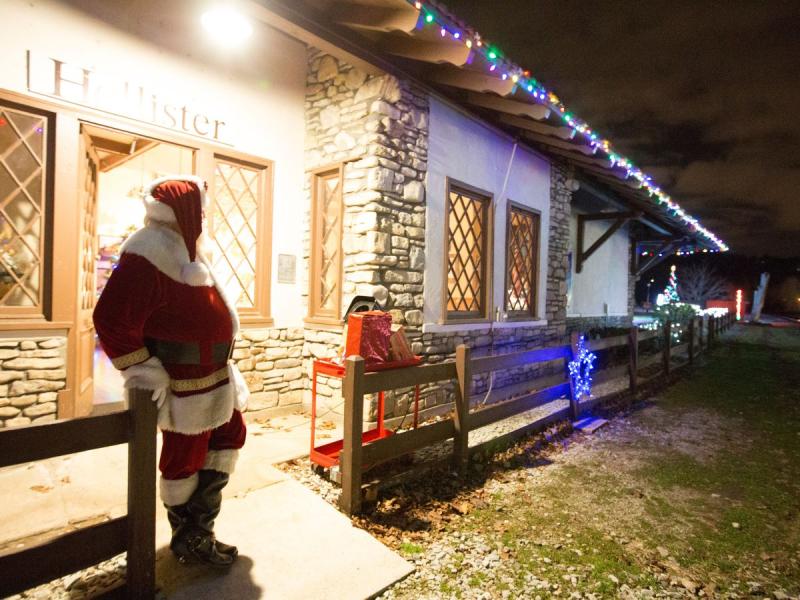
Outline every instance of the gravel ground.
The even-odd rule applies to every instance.
[[[800,431],[796,395],[791,364],[780,364],[776,357],[742,353],[725,347],[700,370],[681,377],[673,390],[632,407],[624,408],[593,436],[573,432],[565,422],[474,464],[463,482],[445,468],[382,491],[377,502],[353,521],[415,564],[416,572],[384,592],[381,600],[547,598],[772,598],[778,600],[800,597],[800,488],[796,444]],[[340,489],[312,473],[306,461],[284,465],[284,469],[335,504]],[[594,389],[599,395],[617,391],[625,383],[621,379]],[[485,428],[470,444],[502,434],[502,429]],[[769,419],[771,402],[785,419]],[[557,400],[549,410],[565,405]]]
[[[122,583],[125,577],[126,559],[124,553],[83,571],[60,578],[17,595],[11,596],[7,600],[33,599],[38,600],[81,600],[94,598]]]

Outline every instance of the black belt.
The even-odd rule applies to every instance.
[[[200,344],[193,342],[180,342],[152,339],[145,339],[145,344],[150,354],[157,357],[164,363],[170,364],[197,365],[201,364],[201,357]],[[225,363],[230,356],[232,345],[226,341],[212,344],[212,350],[211,363]]]

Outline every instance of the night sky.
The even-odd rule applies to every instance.
[[[612,141],[616,148],[653,177],[674,199],[739,253],[753,255],[800,256],[800,2],[763,1],[685,2],[554,0],[444,0],[449,8],[560,96],[568,108]]]

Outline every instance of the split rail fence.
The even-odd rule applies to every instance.
[[[553,423],[566,419],[577,420],[584,409],[607,400],[608,396],[581,401],[575,395],[566,365],[577,352],[578,334],[573,334],[570,345],[561,345],[510,354],[473,358],[469,346],[457,346],[455,361],[407,368],[366,373],[362,357],[350,357],[346,360],[343,387],[345,421],[343,447],[340,456],[341,485],[340,508],[349,516],[361,511],[365,488],[363,484],[365,465],[373,465],[394,459],[435,444],[453,439],[452,463],[459,473],[465,473],[471,455],[481,447],[469,447],[469,432],[538,407],[560,398],[568,398],[570,404],[502,436],[509,440],[543,429]],[[698,355],[709,348],[734,322],[732,315],[706,318],[694,318],[687,323],[686,339],[678,344],[670,322],[655,331],[641,331],[633,327],[624,335],[587,341],[586,346],[594,352],[627,347],[627,363],[600,370],[592,375],[595,384],[629,375],[628,390],[635,394],[639,387],[669,374],[673,370],[693,363]],[[456,382],[454,410],[448,418],[362,445],[364,396],[381,391],[436,383],[448,380]],[[473,376],[563,360],[564,366],[561,373],[524,382],[529,391],[515,397],[485,406],[473,407]],[[651,338],[661,347],[654,352],[640,353],[640,348]]]
[[[128,447],[128,490],[126,515],[64,534],[45,542],[10,553],[0,554],[0,597],[10,596],[92,566],[127,551],[127,574],[125,586],[113,589],[113,597],[134,600],[153,599],[155,592],[156,436],[157,410],[150,391],[130,390],[129,395],[129,410],[104,415],[81,418],[0,431],[0,468],[126,443]]]

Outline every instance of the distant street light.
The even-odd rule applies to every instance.
[[[650,288],[652,284],[655,280],[652,278],[651,278],[647,285],[647,293],[646,291],[647,298],[647,302],[650,303],[651,302],[650,297]]]

